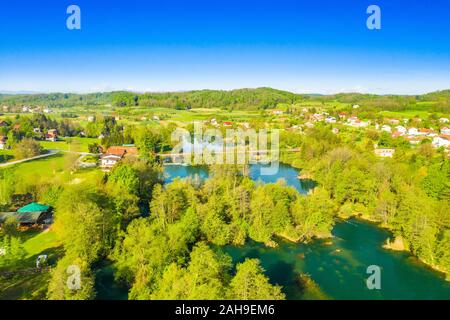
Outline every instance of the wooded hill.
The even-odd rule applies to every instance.
[[[123,91],[84,94],[62,93],[38,94],[0,95],[0,104],[10,106],[35,105],[43,105],[54,108],[62,108],[80,106],[111,105],[117,107],[133,106],[150,107],[164,107],[178,109],[201,108],[241,109],[248,110],[261,110],[275,108],[281,103],[294,104],[309,101],[321,102],[325,105],[329,102],[336,102],[352,104],[358,104],[364,107],[396,111],[411,109],[427,110],[433,112],[447,112],[450,108],[450,90],[438,91],[422,95],[381,95],[350,93],[345,93],[330,95],[297,94],[285,91],[268,88],[257,88],[255,89],[240,89],[228,91],[222,90],[204,90],[180,92],[150,93],[138,93]]]

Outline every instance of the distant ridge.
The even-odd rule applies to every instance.
[[[394,93],[386,94],[362,93],[358,92],[347,92],[327,93],[329,94],[321,93],[295,92],[267,87],[258,87],[256,88],[242,88],[226,90],[216,89],[206,89],[184,90],[162,91],[143,91],[119,90],[100,91],[90,92],[75,92],[47,91],[39,91],[21,90],[17,91],[5,90],[0,90],[0,95],[49,95],[66,94],[82,96],[104,94],[110,94],[124,92],[132,93],[141,95],[144,94],[178,94],[198,92],[223,92],[225,93],[230,92],[249,91],[247,92],[256,91],[262,91],[266,90],[276,92],[289,94],[316,97],[339,96],[355,95],[386,96],[423,96],[439,94],[450,95],[450,89],[437,90],[421,94],[398,94]]]
[[[5,95],[16,95],[25,94],[29,95],[38,94],[44,94],[43,92],[33,91],[1,91],[0,89],[0,94]]]

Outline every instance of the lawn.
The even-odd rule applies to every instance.
[[[428,111],[416,110],[407,110],[405,111],[396,112],[388,111],[384,111],[380,112],[384,117],[401,119],[406,118],[406,119],[410,119],[418,117],[422,119],[426,119],[428,118],[430,114]]]
[[[95,138],[88,138],[72,137],[70,138],[63,138],[59,141],[54,142],[48,141],[40,141],[41,146],[46,150],[55,149],[65,151],[88,152],[88,145],[95,143],[100,143],[100,140]]]
[[[45,299],[50,274],[47,270],[43,272],[39,272],[27,274],[20,274],[13,276],[4,276],[0,275],[0,300],[38,299]],[[23,246],[27,254],[25,258],[19,265],[19,269],[29,269],[35,267],[35,263],[37,258],[40,254],[44,254],[48,255],[49,266],[55,266],[57,259],[62,255],[62,249],[55,233],[51,231],[27,231],[21,233],[21,239],[24,241]]]
[[[14,159],[14,155],[12,150],[0,150],[0,163],[8,162],[9,161],[13,161]]]
[[[97,168],[85,169],[80,169],[74,172],[70,171],[69,166],[74,156],[73,154],[59,153],[49,157],[30,161],[14,165],[6,169],[11,171],[15,176],[16,184],[16,193],[27,193],[30,185],[32,184],[36,185],[40,183],[59,183],[76,184],[84,182],[96,183],[103,176],[103,172]]]
[[[55,174],[63,171],[65,163],[66,155],[62,153],[59,153],[48,157],[30,161],[18,164],[11,166],[14,173],[24,179],[33,176],[38,176],[45,177],[54,176]]]
[[[140,118],[144,117],[148,118],[146,122],[153,123],[158,123],[151,120],[154,115],[158,116],[162,121],[171,121],[184,123],[196,120],[209,120],[215,117],[217,120],[232,121],[248,121],[252,119],[256,116],[260,116],[261,111],[233,110],[232,111],[215,108],[197,108],[189,110],[178,110],[171,108],[159,108],[144,109],[140,108],[127,109],[126,114],[120,114],[121,118],[120,122],[129,122],[131,118],[140,119],[132,122],[136,123],[140,123],[144,122]]]
[[[29,257],[35,256],[45,252],[43,251],[60,246],[56,233],[50,231],[47,232],[41,232],[30,238],[24,243],[24,248],[27,252]]]

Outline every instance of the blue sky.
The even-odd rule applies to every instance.
[[[138,0],[116,1],[94,0],[31,0],[25,1],[1,0],[0,8],[0,91],[80,92],[107,91],[122,89],[138,91],[163,91],[201,89],[226,89],[267,86],[302,93],[366,92],[379,93],[415,94],[450,88],[450,1],[362,0],[269,0],[208,0]],[[382,30],[370,30],[366,28],[366,8],[373,3],[379,5],[382,13]],[[66,25],[66,8],[74,3],[81,8],[81,30],[67,30]]]

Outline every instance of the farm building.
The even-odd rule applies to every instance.
[[[4,223],[11,216],[16,218],[20,225],[24,226],[43,225],[52,223],[52,215],[51,208],[48,206],[33,202],[17,210],[17,212],[0,212],[0,224]]]
[[[395,153],[395,149],[389,148],[376,148],[374,151],[375,155],[386,158],[386,157],[391,158],[392,158]]]

